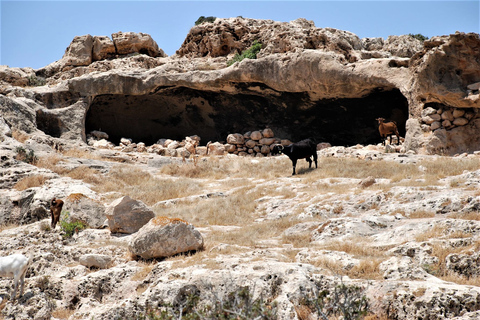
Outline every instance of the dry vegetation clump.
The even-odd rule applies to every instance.
[[[98,171],[98,170],[90,168],[86,166],[80,166],[66,173],[66,177],[67,176],[73,179],[80,180],[81,180],[86,183],[95,184],[99,184],[103,180]]]
[[[455,219],[467,220],[480,221],[480,212],[476,211],[472,211],[470,212],[462,213],[458,212],[454,212],[447,215],[448,218]]]
[[[144,280],[153,269],[156,265],[158,263],[154,260],[155,261],[139,261],[139,266],[140,268],[131,278],[132,281],[140,281]]]
[[[21,179],[15,184],[13,188],[19,191],[22,191],[30,188],[42,186],[49,178],[43,175],[31,175],[25,177]]]
[[[241,188],[223,197],[219,197],[200,200],[193,202],[180,203],[174,206],[157,206],[153,211],[160,216],[168,216],[177,217],[190,222],[197,226],[220,225],[245,225],[253,222],[253,215],[255,211],[256,205],[255,201],[256,197],[255,192],[249,192],[248,188]]]
[[[460,253],[468,254],[473,252],[478,251],[480,244],[478,241],[470,246],[464,247],[452,247],[440,242],[432,242],[432,255],[438,258],[438,263],[431,265],[425,265],[424,267],[427,272],[445,281],[452,282],[462,285],[480,286],[480,276],[475,276],[469,277],[462,275],[456,273],[448,270],[446,266],[446,259],[448,255],[453,254],[462,254]]]
[[[19,142],[24,143],[28,140],[30,136],[26,133],[23,131],[16,129],[12,129],[12,137]]]
[[[152,175],[151,174],[133,166],[123,165],[119,165],[113,167],[107,175],[99,183],[94,186],[95,191],[103,193],[114,192],[128,195],[133,198],[143,201],[147,205],[151,206],[160,201],[184,197],[200,193],[203,187],[201,182],[190,179],[185,179],[159,178]]]
[[[288,175],[285,169],[290,161],[288,158],[278,158],[274,157],[264,158],[256,158],[242,157],[225,159],[220,157],[206,157],[198,161],[196,165],[189,163],[173,163],[162,167],[159,171],[162,174],[176,176],[180,177],[197,178],[216,179],[214,180],[229,178],[244,178],[267,179],[276,178]]]
[[[184,220],[177,218],[171,218],[163,216],[158,216],[152,219],[152,223],[157,226],[164,226],[170,224],[177,224],[179,223],[190,224]]]
[[[43,168],[51,171],[56,173],[60,175],[64,175],[70,171],[70,170],[64,167],[58,165],[58,163],[62,161],[62,157],[60,155],[56,154],[52,154],[44,157],[40,157],[36,163],[35,165],[40,168]]]

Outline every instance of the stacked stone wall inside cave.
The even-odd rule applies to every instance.
[[[117,143],[123,137],[130,138],[137,142],[152,144],[162,138],[181,140],[190,135],[200,135],[202,145],[209,141],[225,141],[228,134],[245,132],[270,127],[278,138],[286,138],[295,141],[310,137],[319,142],[328,142],[334,145],[376,144],[381,141],[378,132],[376,118],[380,117],[397,122],[401,135],[405,136],[405,123],[408,118],[408,102],[398,89],[388,90],[380,89],[362,98],[344,99],[312,100],[308,93],[276,92],[259,84],[239,84],[235,94],[222,92],[204,91],[181,87],[160,88],[154,93],[146,95],[103,95],[95,97],[90,105],[86,119],[86,131],[99,130],[107,132],[112,142]]]

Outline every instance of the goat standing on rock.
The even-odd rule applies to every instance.
[[[63,205],[64,204],[62,200],[54,198],[53,198],[51,202],[50,210],[51,214],[51,225],[52,229],[55,229],[57,223],[58,223],[61,213]]]
[[[379,127],[379,132],[382,138],[382,142],[384,146],[386,144],[386,140],[390,135],[390,144],[392,144],[392,136],[394,133],[397,137],[397,143],[400,143],[400,138],[396,123],[393,121],[385,123],[385,119],[383,118],[377,118],[376,120],[378,121]]]
[[[305,158],[309,163],[309,168],[313,167],[312,166],[312,161],[311,157],[313,156],[316,168],[318,168],[317,159],[317,147],[315,142],[311,139],[307,139],[291,144],[285,147],[282,145],[275,145],[272,149],[272,154],[279,154],[283,153],[289,157],[292,162],[293,167],[293,171],[292,175],[296,175],[296,166],[297,160]]]

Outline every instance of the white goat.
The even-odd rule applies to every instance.
[[[24,288],[24,280],[28,267],[30,263],[31,259],[21,254],[14,254],[4,257],[0,257],[0,276],[5,277],[14,277],[14,290],[10,300],[15,300],[17,291],[19,280],[21,283],[20,296],[24,295],[23,294]]]

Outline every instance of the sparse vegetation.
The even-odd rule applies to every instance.
[[[43,185],[48,179],[46,176],[42,175],[30,175],[32,176],[27,176],[21,179],[14,185],[14,189],[21,191],[31,188],[35,187],[39,187]]]
[[[86,225],[80,221],[75,221],[71,222],[70,219],[70,215],[69,211],[62,211],[60,222],[60,225],[61,229],[64,233],[64,238],[70,238],[76,233],[77,233],[86,228]]]
[[[46,83],[46,79],[41,77],[35,76],[37,75],[33,75],[28,77],[28,85],[31,86],[44,86]]]
[[[232,291],[227,294],[222,296],[218,293],[216,288],[210,288],[206,294],[210,295],[210,304],[203,305],[199,303],[200,299],[199,295],[195,292],[180,299],[175,304],[163,303],[160,307],[150,309],[138,319],[153,320],[172,320],[176,319],[187,320],[218,319],[230,320],[243,319],[255,319],[272,320],[277,319],[277,305],[261,296],[256,299],[253,298],[252,290],[247,286],[244,286]]]
[[[16,159],[30,164],[35,164],[38,160],[33,150],[30,149],[28,150],[20,146],[15,149],[16,153]]]
[[[240,54],[236,53],[233,59],[227,62],[227,65],[230,66],[236,62],[239,62],[245,59],[256,59],[258,54],[262,48],[262,44],[259,42],[255,40],[250,48],[249,48],[245,50]]]
[[[421,34],[411,34],[410,32],[409,36],[411,36],[411,37],[421,41],[424,42],[425,40],[429,40],[427,39],[429,38]]]
[[[368,300],[365,294],[365,290],[359,286],[351,285],[347,285],[342,282],[341,284],[334,286],[332,290],[318,290],[313,292],[314,298],[312,299],[304,298],[302,305],[308,306],[310,310],[315,310],[318,318],[324,320],[342,318],[340,319],[351,320],[362,319],[369,313],[369,307]]]
[[[198,25],[204,23],[210,22],[210,23],[215,21],[216,19],[217,18],[212,16],[204,17],[206,16],[201,16],[196,20],[195,25]]]

